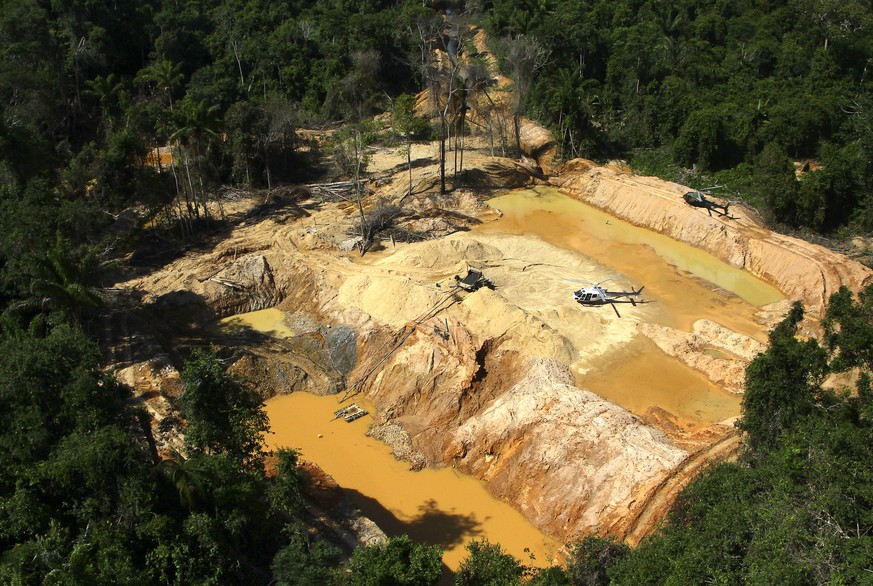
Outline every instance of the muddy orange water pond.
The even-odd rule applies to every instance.
[[[532,552],[536,565],[548,565],[559,545],[541,533],[510,506],[493,498],[481,482],[447,469],[410,472],[406,464],[395,460],[386,445],[365,435],[370,416],[350,423],[330,420],[338,406],[335,397],[319,397],[300,392],[269,400],[266,406],[273,432],[268,441],[271,447],[283,446],[299,449],[304,459],[316,462],[344,488],[362,511],[390,534],[408,534],[418,541],[440,544],[446,549],[444,562],[454,570],[465,555],[464,545],[471,539],[486,537],[527,563]],[[697,319],[707,318],[765,342],[766,334],[754,318],[757,307],[783,298],[775,288],[694,248],[630,225],[550,189],[515,191],[488,202],[503,212],[502,218],[475,228],[482,232],[533,235],[556,246],[581,253],[646,288],[646,297],[655,300],[652,321],[688,331]],[[711,385],[705,377],[664,353],[640,334],[629,345],[605,357],[600,366],[580,377],[579,384],[640,415],[654,404],[672,413],[689,429],[738,415],[740,399]],[[282,312],[274,309],[227,319],[235,327],[250,327],[282,337],[296,334],[284,325]],[[570,278],[586,280],[586,275],[566,275]]]
[[[532,235],[561,248],[573,250],[593,259],[645,287],[645,297],[655,301],[659,310],[658,319],[664,325],[686,330],[698,319],[711,319],[744,334],[766,341],[761,325],[753,318],[758,307],[785,299],[779,290],[747,272],[731,266],[706,252],[611,216],[589,205],[569,197],[552,188],[537,188],[525,190],[517,190],[489,200],[488,204],[502,212],[502,218],[476,227],[477,232]],[[587,275],[566,275],[570,279],[591,280]]]
[[[304,459],[316,462],[344,488],[358,507],[390,535],[408,534],[413,540],[442,546],[445,550],[443,561],[453,571],[466,556],[465,544],[470,540],[486,537],[493,543],[497,542],[507,551],[524,562],[542,566],[548,565],[559,545],[535,528],[515,508],[490,496],[482,482],[448,468],[410,471],[407,463],[397,461],[386,444],[364,435],[371,420],[369,416],[349,423],[342,420],[331,421],[334,411],[339,408],[336,397],[321,397],[306,393],[294,393],[268,400],[266,408],[273,432],[268,441],[271,448],[283,446],[299,449]],[[532,563],[529,557],[531,553],[537,558]],[[364,406],[357,396],[355,401]]]
[[[240,314],[220,320],[219,326],[223,331],[232,332],[238,329],[242,330],[249,329],[277,338],[288,338],[299,334],[287,324],[285,311],[274,308]]]
[[[416,541],[443,546],[445,550],[443,561],[453,571],[466,556],[465,546],[470,540],[486,537],[525,563],[540,566],[549,566],[559,546],[556,541],[542,534],[511,506],[492,497],[482,482],[448,468],[410,472],[407,463],[397,461],[386,444],[365,435],[371,419],[369,415],[347,424],[344,420],[334,420],[334,413],[339,407],[336,396],[321,397],[299,392],[270,399],[265,408],[273,431],[268,437],[268,448],[288,447],[300,450],[303,459],[315,462],[339,483],[362,512],[390,535],[407,534]],[[298,334],[286,322],[284,312],[275,308],[234,316],[221,321],[221,329],[250,328],[280,338]],[[371,406],[358,396],[354,401],[370,410]]]
[[[731,266],[701,250],[623,221],[550,188],[510,191],[487,202],[503,213],[502,218],[475,228],[481,232],[535,236],[558,247],[576,251],[645,287],[644,297],[655,302],[652,322],[686,331],[699,319],[709,319],[763,342],[768,334],[754,316],[758,307],[781,300],[783,296],[776,288],[746,272]],[[639,415],[644,415],[651,405],[671,412],[687,430],[738,416],[741,399],[711,384],[706,377],[664,353],[641,333],[625,347],[606,356],[599,366],[577,378],[578,384]],[[592,278],[585,275],[566,275],[575,279]]]

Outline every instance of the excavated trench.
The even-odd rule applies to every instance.
[[[333,413],[339,406],[335,397],[320,397],[307,393],[295,393],[268,401],[266,410],[274,431],[269,440],[270,447],[284,446],[298,448],[306,459],[315,462],[343,487],[356,507],[389,535],[407,534],[417,541],[440,545],[446,550],[442,561],[454,571],[465,556],[464,546],[470,539],[486,537],[520,559],[528,561],[530,553],[535,557],[535,565],[547,565],[557,554],[559,543],[541,532],[509,504],[494,498],[481,481],[448,467],[411,471],[408,463],[396,459],[391,448],[381,441],[366,435],[366,428],[373,421],[367,417],[348,423],[342,420],[333,420]],[[374,409],[369,402],[358,397],[354,401],[368,409]]]
[[[347,423],[334,415],[335,410],[352,402],[339,403],[342,395],[321,396],[308,392],[295,392],[268,401],[266,409],[273,431],[268,440],[269,448],[288,447],[298,449],[306,460],[316,463],[344,488],[350,500],[361,512],[389,534],[407,534],[417,541],[440,544],[445,550],[444,563],[454,571],[465,555],[464,545],[470,538],[489,537],[517,557],[543,566],[555,558],[560,544],[541,532],[507,503],[494,499],[482,482],[449,468],[411,471],[409,464],[397,458],[389,445],[366,434],[372,418],[366,417]],[[323,332],[321,350],[307,352],[308,357],[321,356],[321,370],[347,374],[355,362],[354,345],[348,345],[352,337],[349,329],[341,326],[319,327],[311,317],[271,308],[221,319],[218,324],[216,335],[252,339],[252,330],[284,343],[287,350],[286,358],[299,357],[300,349],[291,350],[294,340],[307,337],[314,331]],[[352,400],[372,413],[375,408],[367,399],[357,395]],[[270,363],[276,377],[281,359],[274,358]],[[243,370],[249,378],[257,368],[248,363]],[[338,329],[347,332],[338,336]]]
[[[726,264],[704,251],[630,224],[549,188],[513,191],[488,202],[503,213],[501,219],[480,227],[481,232],[536,236],[556,246],[577,251],[601,265],[591,276],[575,269],[564,279],[568,291],[582,279],[593,281],[619,274],[626,286],[607,284],[608,288],[622,290],[645,285],[644,306],[617,305],[626,319],[659,326],[660,331],[690,331],[698,320],[716,322],[751,341],[766,342],[766,329],[758,309],[779,302],[785,298],[775,287],[741,270]],[[643,328],[623,344],[603,353],[595,353],[593,361],[579,355],[574,363],[577,384],[640,416],[645,416],[652,407],[670,412],[684,429],[693,429],[738,416],[740,398],[709,379],[706,374],[676,359],[693,352],[707,354],[724,362],[737,363],[739,358],[725,346],[683,347],[673,351],[674,356],[666,356],[653,341],[641,332],[650,330]],[[606,307],[578,307],[584,313],[611,313]]]
[[[615,420],[618,441],[642,447],[637,457],[664,462],[654,470],[641,473],[622,494],[637,494],[643,485],[685,458],[686,453],[644,421],[667,428],[674,441],[683,435],[688,445],[705,445],[713,425],[739,414],[739,397],[717,387],[706,376],[668,354],[637,329],[641,322],[690,329],[697,319],[718,320],[744,337],[765,339],[765,325],[755,320],[758,304],[777,301],[781,295],[770,286],[689,247],[619,221],[552,190],[515,191],[489,202],[502,216],[431,251],[434,245],[408,246],[376,253],[356,261],[370,278],[364,283],[340,284],[340,301],[378,315],[397,328],[392,338],[381,344],[360,342],[355,361],[347,345],[344,354],[323,335],[342,327],[274,309],[224,319],[224,328],[239,333],[249,329],[287,340],[319,332],[324,345],[321,371],[343,374],[347,390],[365,373],[364,393],[351,398],[375,414],[376,424],[399,424],[406,447],[402,454],[364,435],[370,417],[348,424],[331,418],[341,396],[318,398],[297,393],[267,402],[274,433],[269,444],[298,448],[349,491],[358,508],[390,532],[404,533],[447,547],[446,564],[456,566],[469,539],[486,536],[526,560],[526,548],[543,564],[555,555],[557,542],[540,531],[565,539],[586,525],[595,530],[606,525],[583,506],[573,506],[574,492],[562,490],[551,477],[563,474],[521,458],[506,471],[493,466],[538,443],[541,451],[564,439],[559,429],[546,430],[531,420],[514,430],[492,410],[530,375],[530,359],[551,361],[534,369],[533,408],[508,408],[507,421],[581,397],[581,403],[594,407],[595,419]],[[645,284],[649,303],[623,307],[620,319],[607,308],[581,307],[572,302],[573,279],[604,279],[617,271],[637,286]],[[441,314],[416,325],[411,316],[426,311],[427,300],[439,300],[457,260],[481,267],[496,284],[496,291],[455,292],[456,300]],[[597,435],[578,444],[589,453],[575,456],[595,484],[622,483],[622,478],[596,478],[608,455],[592,453],[608,425]],[[585,423],[573,405],[553,410],[564,428]],[[405,286],[434,294],[407,305],[395,297]],[[361,296],[378,289],[387,302],[362,301]],[[701,353],[719,352],[720,359],[734,359],[729,350],[708,346]],[[376,273],[387,275],[395,287],[375,280]],[[489,488],[459,471],[490,480]],[[411,471],[423,463],[442,469]],[[339,355],[345,356],[345,368],[335,367]],[[397,462],[396,454],[419,465]],[[610,403],[579,389],[591,389]],[[539,386],[553,394],[543,400]],[[644,419],[636,420],[613,403]],[[396,348],[387,361],[384,348]],[[526,518],[502,501],[512,502]],[[624,438],[627,425],[637,430]]]
[[[454,228],[448,216],[436,222],[422,212],[407,228],[443,226],[450,236],[412,244],[388,244],[363,256],[341,251],[354,225],[354,209],[296,201],[287,214],[280,208],[263,217],[249,216],[213,249],[186,256],[163,269],[119,285],[140,290],[143,305],[171,325],[202,323],[206,317],[272,308],[255,316],[241,316],[218,339],[237,359],[233,367],[266,397],[286,394],[269,402],[275,443],[303,449],[303,459],[316,461],[341,481],[360,507],[391,531],[404,532],[449,547],[456,560],[466,539],[487,536],[523,559],[529,546],[542,564],[550,558],[554,545],[589,531],[610,533],[634,542],[659,522],[675,494],[709,458],[723,458],[738,449],[730,418],[737,414],[743,367],[763,346],[768,325],[779,319],[788,302],[758,307],[774,300],[773,289],[747,276],[747,269],[812,304],[844,282],[856,290],[871,273],[814,247],[775,236],[745,220],[709,220],[682,205],[681,186],[615,174],[582,162],[553,179],[571,199],[543,189],[508,194],[491,202],[501,213],[482,209],[477,193],[460,190],[449,200],[426,194],[408,203],[418,209],[457,209],[473,229]],[[179,385],[170,357],[134,347],[118,371],[145,398],[155,420],[159,444],[179,445],[172,431]],[[623,289],[645,285],[646,304],[620,306],[621,318],[606,307],[581,307],[571,299],[579,281],[599,281],[621,273],[610,285]],[[373,416],[349,423],[326,420],[349,389]],[[452,289],[453,277],[471,267],[482,269],[497,287],[469,293]],[[623,223],[577,202],[581,199],[694,246],[679,247],[673,240]],[[403,198],[407,186],[388,184],[381,196]],[[520,524],[488,525],[510,519],[505,503],[521,513]],[[369,458],[382,458],[397,471],[376,472]],[[370,422],[372,433],[391,448],[363,436]],[[418,500],[401,501],[423,484]],[[697,248],[707,249],[732,265],[704,255]],[[383,483],[380,492],[356,481]],[[327,459],[342,454],[335,470]],[[213,340],[214,330],[197,334]]]

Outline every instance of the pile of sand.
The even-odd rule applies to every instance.
[[[517,350],[530,357],[551,358],[572,366],[580,374],[595,364],[601,355],[628,342],[636,333],[636,325],[644,310],[617,320],[611,312],[583,312],[572,298],[573,291],[581,286],[563,276],[603,271],[596,261],[575,252],[558,248],[533,237],[461,232],[437,241],[426,241],[371,255],[356,265],[360,273],[346,278],[339,290],[337,302],[344,306],[357,308],[393,329],[398,329],[424,315],[453,291],[454,275],[465,275],[468,267],[480,269],[494,283],[496,291],[481,289],[473,293],[457,291],[457,302],[439,314],[457,319],[483,338],[502,339],[504,350]]]

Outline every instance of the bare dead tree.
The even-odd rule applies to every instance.
[[[506,41],[507,47],[507,62],[510,68],[510,74],[513,81],[512,107],[514,118],[514,129],[516,146],[521,152],[520,131],[520,117],[525,108],[527,99],[537,71],[546,65],[550,54],[546,48],[533,38],[525,35],[520,35]]]
[[[363,255],[372,245],[378,235],[383,232],[393,229],[396,220],[404,215],[403,210],[398,206],[388,205],[383,202],[379,202],[374,210],[365,217],[361,245],[361,254]]]
[[[261,108],[266,123],[263,131],[258,139],[264,155],[264,160],[268,189],[272,189],[272,176],[270,164],[270,152],[277,144],[281,148],[287,146],[293,148],[296,139],[295,134],[298,113],[292,106],[287,99],[277,94],[269,94]]]
[[[375,84],[381,63],[381,57],[377,50],[371,50],[353,52],[351,57],[352,67],[347,75],[335,85],[327,100],[327,106],[347,115],[352,123],[349,129],[349,134],[340,144],[340,151],[346,158],[349,163],[348,168],[353,177],[356,198],[360,219],[361,238],[364,239],[365,225],[365,216],[363,206],[363,186],[362,177],[367,165],[367,159],[364,148],[365,123],[364,118],[372,112],[382,96]],[[361,255],[366,251],[362,246]]]

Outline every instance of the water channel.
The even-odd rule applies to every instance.
[[[538,566],[550,562],[559,544],[542,534],[510,506],[494,499],[480,482],[447,469],[410,472],[407,464],[395,460],[386,445],[365,436],[369,417],[354,422],[330,421],[337,406],[336,398],[296,393],[268,400],[267,409],[273,432],[269,439],[270,448],[284,446],[300,449],[303,458],[317,463],[349,492],[354,502],[390,534],[408,534],[419,541],[441,544],[446,550],[444,561],[453,570],[465,555],[464,545],[471,539],[485,537],[527,563],[532,553]],[[561,248],[575,250],[645,286],[648,294],[659,301],[653,318],[662,325],[688,330],[696,319],[708,318],[763,341],[767,336],[755,319],[756,307],[781,299],[781,294],[771,286],[696,249],[633,226],[551,190],[515,191],[488,202],[504,214],[500,219],[476,228],[476,232],[533,235]],[[739,399],[714,387],[702,376],[662,352],[641,334],[629,346],[605,358],[602,365],[586,374],[578,383],[640,415],[653,404],[675,413],[690,429],[739,414]],[[296,334],[285,326],[282,311],[267,310],[227,320],[237,327],[249,327],[281,337]]]

